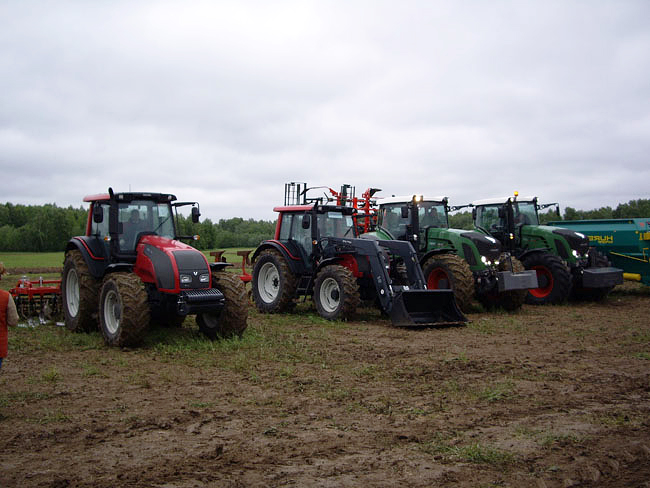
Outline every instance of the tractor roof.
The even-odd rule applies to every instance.
[[[407,195],[403,196],[395,196],[384,198],[377,198],[377,205],[400,203],[410,203],[413,199],[414,195]],[[449,199],[445,196],[432,196],[432,197],[417,195],[422,197],[421,201],[436,202],[441,202]]]
[[[518,197],[510,196],[506,196],[508,197],[493,198],[478,200],[471,203],[472,206],[497,205],[506,203],[510,198],[512,201],[529,202],[533,202],[538,198],[534,196],[516,196]]]
[[[163,203],[175,201],[177,199],[175,195],[170,194],[143,192],[124,192],[122,193],[114,193],[114,198],[119,202],[129,202],[133,200],[147,200],[154,201],[158,203]],[[83,202],[110,201],[110,193],[105,193],[103,194],[97,194],[84,197]]]
[[[354,213],[356,209],[346,206],[334,205],[311,204],[305,205],[290,205],[274,207],[273,211],[282,213],[299,212],[311,211],[314,207],[316,205],[318,206],[317,213],[332,211],[350,215]]]

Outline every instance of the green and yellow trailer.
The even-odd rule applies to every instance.
[[[650,285],[650,217],[644,218],[576,220],[552,221],[548,225],[571,229],[588,237],[590,245],[605,255],[611,262],[613,266],[623,269],[623,279],[640,282],[646,285]]]

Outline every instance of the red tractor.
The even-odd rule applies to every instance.
[[[66,328],[74,331],[93,330],[98,324],[106,343],[113,346],[131,346],[141,341],[149,323],[180,326],[187,315],[194,314],[200,330],[211,339],[241,335],[247,326],[247,298],[243,282],[234,274],[224,269],[231,264],[221,262],[209,263],[205,256],[194,248],[179,241],[181,237],[177,235],[174,211],[181,206],[191,205],[192,221],[197,223],[200,215],[197,202],[176,202],[175,195],[156,193],[114,193],[110,187],[108,193],[84,197],[84,202],[90,203],[86,235],[72,238],[66,246],[61,288]]]
[[[319,314],[323,317],[331,320],[351,318],[362,300],[377,304],[396,326],[460,325],[468,321],[457,307],[452,290],[426,290],[424,277],[418,263],[416,254],[409,242],[359,238],[357,222],[358,210],[348,205],[331,205],[326,202],[330,197],[311,199],[306,197],[308,188],[302,183],[290,183],[285,186],[285,206],[274,208],[279,214],[275,238],[262,242],[253,255],[252,295],[258,310],[267,313],[288,311],[299,297],[312,296]]]

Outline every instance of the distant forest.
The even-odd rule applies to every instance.
[[[62,251],[71,237],[84,234],[87,220],[88,210],[83,208],[62,208],[52,204],[33,206],[17,205],[6,203],[0,205],[0,252],[51,252]],[[235,247],[256,247],[262,240],[272,238],[276,222],[241,218],[221,219],[215,224],[208,218],[197,224],[193,224],[189,218],[179,215],[178,230],[180,235],[200,235],[200,240],[191,242],[193,246],[201,250]],[[639,199],[620,204],[616,208],[604,207],[595,210],[583,211],[567,207],[559,218],[552,210],[540,214],[541,224],[553,220],[570,220],[650,217],[650,199]],[[465,211],[450,215],[450,227],[468,229],[472,228],[471,211]]]
[[[37,206],[14,205],[10,203],[0,205],[0,252],[54,252],[64,250],[66,244],[71,237],[85,234],[88,210],[83,208],[62,208],[52,204]],[[178,215],[178,235],[200,235],[200,240],[190,242],[193,247],[203,250],[232,247],[256,247],[262,240],[270,238],[274,235],[275,223],[270,221],[237,218],[221,219],[217,224],[206,218],[197,224],[192,223],[190,218]]]

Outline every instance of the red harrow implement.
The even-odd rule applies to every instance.
[[[41,277],[38,282],[32,282],[24,275],[10,292],[14,300],[20,318],[27,319],[38,316],[41,324],[49,320],[53,320],[60,316],[62,312],[61,303],[61,280],[43,280]]]

